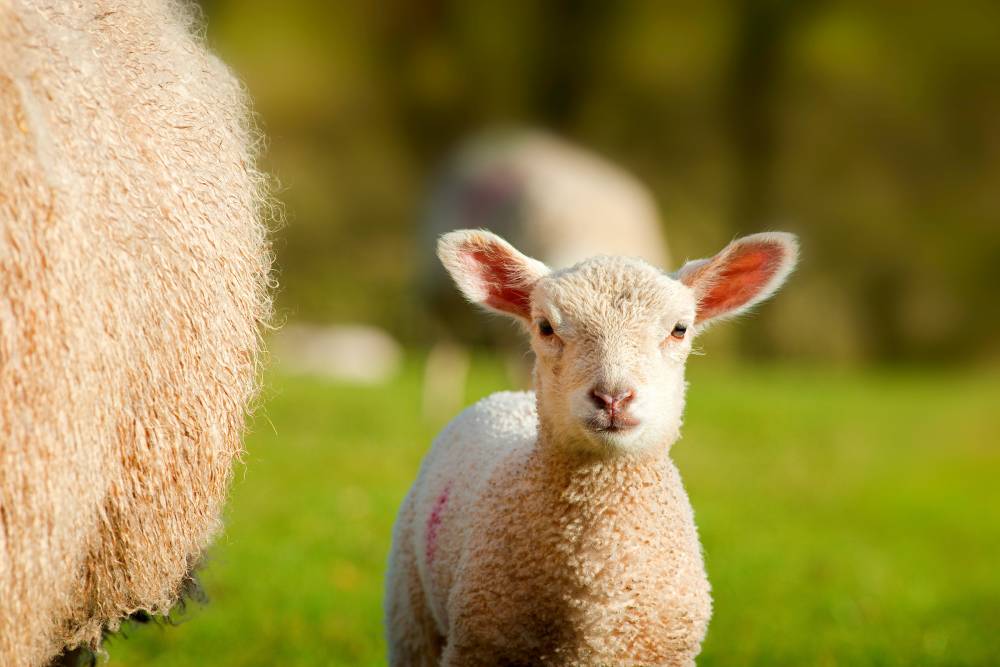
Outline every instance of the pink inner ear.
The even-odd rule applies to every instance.
[[[776,243],[759,243],[745,245],[738,249],[734,255],[726,259],[723,265],[711,279],[712,283],[708,291],[699,299],[697,320],[703,321],[745,305],[756,297],[780,269],[784,250]]]
[[[522,269],[515,259],[502,254],[485,250],[475,250],[470,253],[470,258],[476,265],[486,293],[485,304],[492,308],[524,317],[530,316],[530,287],[523,284]]]

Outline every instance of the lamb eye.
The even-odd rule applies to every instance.
[[[554,330],[550,322],[546,319],[541,319],[538,323],[538,329],[541,336],[546,337],[552,336],[554,334]]]
[[[687,326],[683,324],[677,323],[671,333],[672,337],[679,340],[683,339],[685,335],[687,330]]]

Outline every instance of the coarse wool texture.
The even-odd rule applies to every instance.
[[[167,614],[200,555],[220,528],[220,513],[259,376],[260,328],[270,315],[267,181],[254,165],[260,137],[253,128],[244,90],[224,64],[206,50],[195,30],[195,13],[187,4],[155,0],[0,0],[0,663],[16,667],[44,664],[68,646],[99,647],[101,636],[134,611]]]
[[[531,392],[493,394],[460,414],[438,437],[402,507],[394,532],[386,603],[391,665],[484,665],[507,664],[592,665],[693,665],[711,615],[711,601],[692,509],[666,446],[610,460],[556,447],[539,438],[535,395]]]

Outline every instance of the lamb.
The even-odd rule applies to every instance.
[[[174,0],[0,0],[0,664],[15,667],[42,665],[74,647],[98,648],[103,634],[134,613],[165,614],[190,583],[190,572],[220,526],[220,513],[259,374],[260,329],[269,316],[270,255],[265,224],[271,209],[264,176],[254,167],[258,142],[241,84],[196,38],[193,9]]]
[[[797,259],[797,239],[788,233],[763,233],[737,239],[712,258],[689,262],[669,276],[639,259],[600,256],[554,272],[489,232],[464,230],[446,234],[439,240],[438,255],[466,298],[486,309],[515,318],[529,331],[535,356],[534,392],[503,392],[489,396],[460,414],[436,439],[397,515],[384,604],[391,665],[693,665],[711,617],[711,598],[692,510],[668,451],[679,436],[685,392],[684,367],[694,338],[711,323],[740,314],[773,294],[787,278]]]

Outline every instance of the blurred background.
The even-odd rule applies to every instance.
[[[274,362],[235,483],[225,532],[210,554],[204,576],[210,602],[177,616],[177,626],[135,627],[108,646],[112,665],[376,665],[384,662],[379,600],[392,520],[434,433],[457,406],[524,382],[524,349],[513,327],[496,327],[454,298],[433,258],[433,235],[452,226],[489,226],[548,261],[602,219],[617,238],[630,224],[646,230],[636,246],[671,265],[714,253],[735,236],[775,228],[801,235],[801,266],[782,293],[752,316],[708,332],[688,366],[691,386],[685,436],[673,449],[698,516],[717,608],[699,665],[987,665],[1000,656],[1000,496],[1000,336],[1000,4],[989,0],[828,2],[824,0],[715,2],[468,1],[286,2],[203,0],[208,42],[246,83],[268,140],[264,166],[275,176],[286,222],[273,233],[279,288]],[[607,218],[592,201],[609,202]]]

